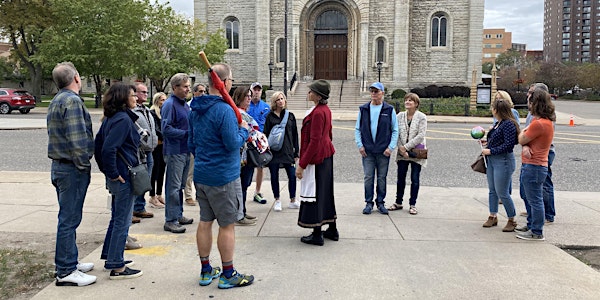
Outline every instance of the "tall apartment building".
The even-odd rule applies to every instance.
[[[483,52],[482,63],[486,63],[488,62],[493,63],[498,56],[508,50],[512,48],[512,32],[506,32],[504,28],[498,29],[483,29]]]
[[[600,0],[545,0],[544,7],[544,59],[549,62],[569,61],[578,62],[600,62]]]

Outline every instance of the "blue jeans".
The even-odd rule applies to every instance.
[[[270,175],[271,181],[271,185],[275,200],[280,198],[279,173],[279,162],[274,164],[269,164]],[[282,164],[286,172],[289,181],[288,185],[288,189],[290,197],[290,199],[295,199],[296,193],[296,185],[295,166],[291,164]]]
[[[554,188],[552,180],[552,174],[551,167],[553,163],[555,156],[555,151],[549,151],[548,160],[548,170],[546,178],[543,185],[543,196],[545,212],[545,219],[553,222],[555,216],[554,193]]]
[[[543,185],[543,191],[544,211],[545,219],[553,222],[555,217],[554,192],[554,188],[552,180],[552,175],[551,166],[555,157],[555,151],[549,151],[548,160],[548,170],[546,178]],[[523,184],[520,182],[520,196],[524,202],[526,208],[528,205],[527,197],[525,193]]]
[[[516,167],[515,162],[515,158],[513,153],[505,153],[503,154],[486,156],[487,162],[487,178],[489,190],[489,208],[490,214],[494,214],[498,213],[498,199],[501,199],[508,217],[512,218],[516,215],[514,203],[511,197],[510,192],[512,177]]]
[[[136,196],[135,200],[134,205],[133,211],[138,212],[144,212],[146,203],[145,194],[144,195]],[[146,156],[146,162],[148,170],[148,174],[152,174],[153,164],[153,157],[152,152],[145,152]]]
[[[397,186],[396,199],[396,203],[401,204],[403,203],[403,197],[405,189],[406,183],[406,178],[408,171],[409,164],[411,169],[411,187],[410,192],[409,205],[413,206],[416,205],[420,184],[420,174],[422,166],[418,163],[404,160],[397,161],[398,171]]]
[[[247,190],[250,185],[251,185],[253,177],[255,167],[247,165],[246,165],[242,167],[241,166],[240,177],[242,193],[242,204],[244,216],[246,215],[246,204]]]
[[[82,211],[85,198],[90,181],[90,170],[81,171],[73,163],[61,163],[57,161],[53,161],[51,167],[51,181],[56,190],[59,207],[55,254],[55,265],[56,275],[62,277],[67,275],[76,270],[78,262],[78,249],[76,243],[76,230],[80,224],[82,219]]]
[[[527,225],[534,234],[542,234],[543,230],[544,218],[543,185],[547,175],[548,168],[544,166],[528,164],[523,164],[521,168],[520,179],[522,190],[527,200],[525,204],[528,213],[527,220]]]
[[[132,194],[130,181],[123,183],[119,181],[112,181],[107,178],[105,182],[112,197],[111,206],[111,217],[105,238],[101,254],[101,259],[106,259],[104,267],[107,269],[118,269],[124,267],[124,253],[126,240],[131,222],[133,205],[136,196]]]
[[[364,186],[365,202],[373,204],[374,195],[374,183],[375,173],[377,173],[377,196],[375,201],[378,205],[383,204],[386,196],[386,183],[390,157],[383,154],[375,154],[367,153],[367,157],[362,157],[362,161],[364,174]]]
[[[179,154],[175,155],[165,155],[166,169],[165,194],[165,222],[178,222],[178,219],[183,216],[183,190],[185,186],[188,173],[189,163],[189,154]]]

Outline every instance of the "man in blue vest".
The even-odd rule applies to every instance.
[[[388,210],[384,207],[384,201],[386,194],[386,182],[390,157],[397,145],[398,137],[398,126],[395,109],[391,106],[383,101],[385,92],[384,85],[380,82],[375,82],[370,87],[371,101],[359,107],[359,112],[355,127],[355,140],[360,153],[362,157],[362,161],[364,173],[364,189],[366,206],[363,210],[363,214],[371,214],[374,204],[374,181],[375,173],[377,173],[377,195],[375,200],[378,209],[381,214],[388,214]]]

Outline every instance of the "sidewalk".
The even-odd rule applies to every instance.
[[[168,298],[187,299],[197,298],[236,299],[475,299],[483,298],[500,299],[598,299],[600,295],[600,274],[560,249],[555,245],[577,245],[600,246],[600,204],[597,193],[569,192],[556,191],[557,221],[545,227],[546,242],[532,242],[516,239],[513,233],[500,232],[506,221],[502,207],[498,227],[487,229],[481,226],[487,217],[487,189],[422,187],[418,203],[419,215],[411,216],[406,210],[390,212],[387,217],[374,211],[372,215],[363,215],[362,183],[335,183],[340,242],[327,241],[323,247],[302,244],[298,239],[310,231],[296,226],[298,211],[287,209],[287,188],[282,181],[284,211],[276,213],[271,210],[273,196],[269,184],[262,185],[269,204],[261,205],[251,201],[247,202],[248,213],[258,216],[258,226],[237,227],[235,266],[240,272],[247,272],[256,276],[255,284],[247,287],[230,290],[219,290],[216,283],[201,288],[197,282],[200,266],[195,243],[195,231],[199,208],[184,206],[184,214],[195,219],[184,234],[177,235],[163,231],[163,210],[150,209],[156,216],[131,226],[131,234],[137,237],[145,248],[125,252],[126,258],[134,260],[137,268],[144,270],[144,276],[133,280],[109,281],[100,258],[100,247],[80,261],[95,262],[96,268],[89,273],[98,276],[97,284],[81,288],[48,286],[32,299],[164,299]],[[0,172],[0,192],[5,196],[0,199],[0,232],[26,231],[45,233],[51,238],[55,233],[58,206],[48,172]],[[88,192],[79,233],[103,233],[108,223],[107,195],[102,174],[94,173]],[[214,244],[211,259],[214,266],[220,265],[219,255]],[[516,197],[517,211],[523,211],[523,202]],[[518,222],[523,225],[524,219],[519,216]]]

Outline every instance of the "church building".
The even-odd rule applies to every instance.
[[[209,33],[221,29],[228,40],[229,47],[224,58],[233,68],[236,83],[249,83],[257,81],[281,90],[284,82],[284,61],[287,70],[288,86],[292,79],[299,81],[310,81],[314,79],[324,79],[335,81],[357,82],[364,93],[369,84],[381,78],[389,93],[397,88],[407,89],[429,85],[470,86],[474,67],[479,78],[481,71],[484,0],[247,0],[194,0],[194,17],[207,24]]]

